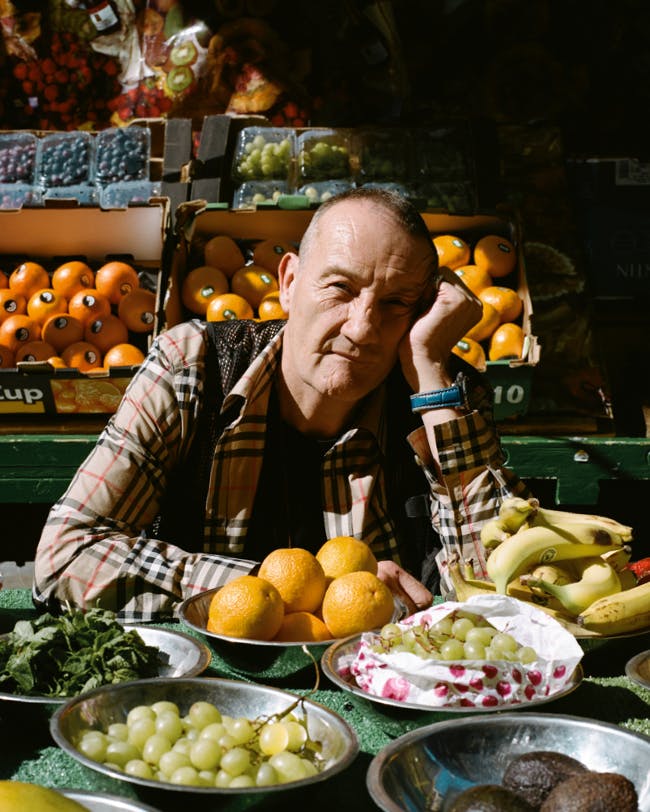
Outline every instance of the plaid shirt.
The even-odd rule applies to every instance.
[[[147,620],[171,614],[182,599],[251,571],[258,562],[246,559],[246,534],[263,458],[268,402],[281,351],[281,331],[262,351],[224,400],[223,411],[236,403],[238,413],[219,438],[210,471],[202,550],[193,554],[145,534],[159,512],[171,471],[181,464],[192,443],[200,414],[205,375],[206,324],[194,319],[158,335],[149,354],[132,379],[119,406],[59,501],[53,506],[41,536],[35,558],[34,600],[38,603],[69,601],[78,606],[104,605],[130,620]],[[423,427],[408,438],[430,485],[434,521],[447,549],[457,546],[485,567],[479,537],[480,526],[497,512],[502,494],[523,488],[517,477],[503,468],[503,455],[495,434],[479,410],[436,428],[441,482],[434,475],[433,461]],[[383,390],[372,395],[357,425],[340,436],[325,456],[322,470],[324,518],[327,537],[350,534],[365,540],[379,558],[398,558],[393,522],[387,513],[384,478],[380,462],[387,427],[383,420]]]

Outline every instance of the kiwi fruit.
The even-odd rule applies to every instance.
[[[190,66],[186,65],[173,67],[167,75],[166,79],[166,83],[169,90],[175,93],[181,93],[191,86],[194,81],[194,75]]]

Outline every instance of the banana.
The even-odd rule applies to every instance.
[[[548,527],[535,526],[522,529],[498,545],[488,556],[486,566],[488,575],[495,584],[497,593],[505,594],[509,582],[517,576],[527,572],[536,564],[569,560],[602,554],[621,545],[609,536],[606,543],[589,543],[582,541],[572,534],[560,533]]]
[[[629,545],[625,545],[617,549],[604,553],[601,557],[615,569],[619,574],[626,566],[630,562],[632,550]]]
[[[568,567],[566,568],[551,564],[540,564],[529,573],[533,579],[541,579],[554,584],[567,584],[575,580],[573,574],[569,572]],[[521,578],[526,577],[522,574]]]
[[[456,594],[456,601],[463,602],[473,595],[480,594],[494,594],[495,590],[494,583],[486,582],[466,578],[463,573],[463,568],[457,556],[450,560],[448,564],[450,578]]]
[[[596,600],[578,616],[577,621],[579,625],[588,630],[596,632],[605,636],[637,632],[650,627],[650,581],[645,583],[609,596]]]
[[[582,543],[607,543],[608,539],[613,539],[615,544],[620,546],[632,540],[632,528],[606,517],[590,514],[585,514],[549,509],[538,507],[527,523],[531,526],[547,527],[567,536],[573,536]]]
[[[521,581],[531,587],[539,587],[560,601],[566,610],[572,614],[578,615],[586,609],[595,601],[621,591],[621,584],[617,571],[599,556],[578,559],[575,563],[579,573],[579,580],[564,584],[553,583],[542,578],[535,578],[532,574],[521,576]]]
[[[486,550],[491,550],[525,525],[529,517],[537,508],[538,504],[537,500],[532,499],[528,500],[518,497],[506,497],[499,508],[498,516],[486,523],[482,528],[480,534],[481,542]]]

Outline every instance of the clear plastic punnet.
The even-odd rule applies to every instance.
[[[343,179],[352,179],[353,175],[352,164],[352,148],[350,135],[347,131],[339,129],[315,129],[303,131],[298,137],[297,150],[298,175],[301,183],[316,181]]]
[[[372,181],[399,182],[408,180],[409,174],[409,157],[411,150],[411,144],[409,132],[403,129],[375,129],[369,128],[360,130],[356,134],[356,151],[358,156],[359,170],[359,178],[361,182]]]
[[[291,189],[288,183],[281,181],[268,181],[264,182],[256,181],[252,181],[241,184],[235,191],[233,199],[233,208],[237,209],[246,208],[255,208],[261,205],[275,205],[281,195],[291,194]]]
[[[150,130],[146,127],[132,126],[130,127],[117,127],[101,131],[97,134],[95,144],[95,179],[97,183],[102,184],[149,180],[150,144]]]
[[[238,136],[233,162],[232,173],[234,179],[242,182],[272,180],[288,180],[290,176],[295,152],[295,132],[289,128],[257,127],[248,127],[241,130]]]
[[[46,190],[64,187],[71,187],[91,183],[93,179],[93,140],[90,134],[82,131],[50,133],[39,138],[36,163],[36,183]]]
[[[37,145],[37,137],[31,133],[24,132],[20,133],[0,133],[0,184],[19,183],[29,185],[33,184],[35,168]]]

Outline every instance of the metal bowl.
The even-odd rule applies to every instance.
[[[85,766],[111,777],[150,790],[201,794],[211,796],[273,793],[290,788],[307,786],[330,778],[345,769],[356,757],[359,747],[356,733],[339,715],[322,705],[306,698],[297,703],[297,695],[274,687],[217,678],[200,677],[188,679],[159,679],[140,680],[95,689],[69,701],[55,712],[50,721],[50,732],[56,743],[71,757]],[[75,744],[81,732],[89,728],[106,729],[109,724],[125,721],[130,709],[139,705],[149,705],[162,700],[174,701],[184,716],[195,701],[207,701],[216,705],[223,714],[251,719],[281,713],[295,705],[293,712],[305,719],[309,736],[322,744],[321,754],[325,760],[325,767],[314,776],[278,786],[243,788],[190,787],[130,776],[117,769],[91,760],[77,751]]]
[[[321,667],[323,672],[333,683],[356,699],[386,707],[398,711],[416,711],[432,713],[450,713],[471,714],[497,712],[504,712],[504,706],[484,707],[457,706],[441,707],[398,700],[371,694],[359,687],[354,678],[349,672],[346,665],[357,649],[362,636],[355,635],[332,644],[321,657]],[[546,697],[541,697],[528,702],[510,706],[507,710],[530,709],[535,706],[554,701],[569,694],[575,690],[583,679],[583,668],[579,664],[562,690]]]
[[[125,625],[125,629],[136,631],[147,645],[154,646],[159,650],[159,660],[158,677],[192,677],[201,674],[211,662],[211,652],[205,644],[184,632],[148,626]],[[27,706],[31,706],[35,709],[40,707],[46,712],[65,703],[70,697],[31,696],[0,691],[0,699],[20,706],[21,712]]]
[[[367,788],[375,803],[386,812],[425,812],[434,809],[446,809],[453,798],[470,785],[501,782],[506,765],[515,756],[536,750],[549,750],[572,756],[594,771],[621,773],[634,783],[639,797],[639,812],[650,812],[650,737],[591,719],[562,715],[517,713],[464,718],[438,722],[403,735],[382,749],[371,761],[367,774]]]
[[[638,685],[649,690],[650,690],[650,650],[645,650],[634,656],[626,663],[625,670],[626,676]]]
[[[316,642],[308,641],[284,642],[234,638],[209,631],[207,627],[211,599],[222,587],[218,587],[197,594],[187,599],[180,604],[178,611],[179,618],[190,628],[206,636],[217,653],[232,667],[245,672],[249,671],[259,677],[262,669],[273,669],[273,676],[282,676],[314,664],[311,658],[305,651],[305,646],[315,660],[319,659],[334,639]],[[392,620],[394,622],[406,616],[406,606],[395,598],[395,609]]]

